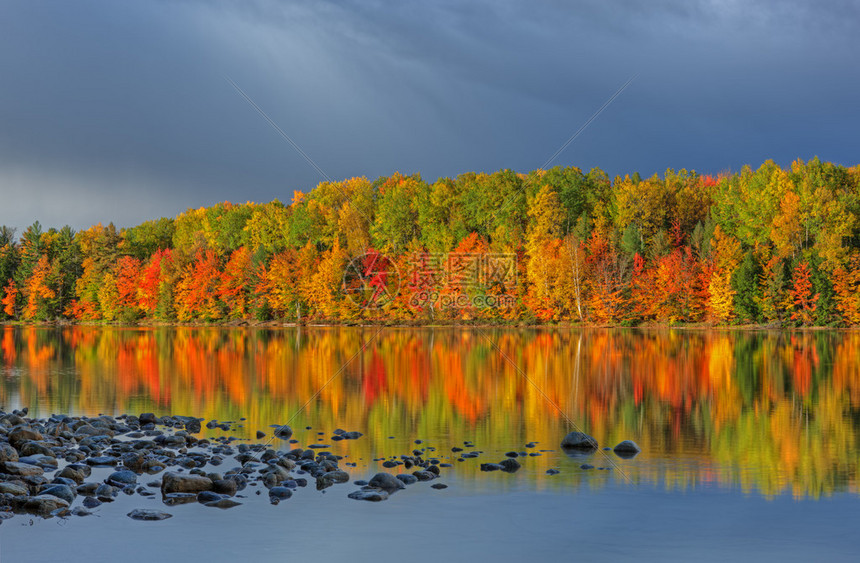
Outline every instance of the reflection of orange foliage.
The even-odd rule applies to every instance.
[[[632,437],[649,451],[703,456],[701,476],[670,473],[666,481],[739,481],[747,488],[750,472],[762,475],[755,485],[769,493],[790,489],[798,494],[815,494],[834,486],[833,471],[854,472],[858,438],[846,411],[860,408],[860,337],[855,333],[754,334],[678,331],[510,331],[426,330],[299,329],[295,330],[199,329],[136,329],[69,327],[61,329],[3,327],[0,341],[3,363],[23,373],[19,381],[0,380],[0,399],[20,394],[22,402],[50,410],[85,414],[154,411],[232,420],[247,416],[245,434],[298,416],[293,427],[346,428],[367,432],[377,442],[356,442],[355,448],[373,448],[390,435],[458,436],[492,444],[514,444],[535,440],[551,448],[567,430],[567,417],[605,444]],[[741,463],[748,469],[739,476],[725,470]],[[354,457],[374,457],[370,451],[359,449]],[[807,440],[810,431],[829,439]],[[808,477],[810,465],[817,465],[815,480]]]

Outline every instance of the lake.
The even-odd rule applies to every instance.
[[[848,331],[770,332],[675,330],[550,330],[427,328],[190,328],[0,327],[0,405],[7,410],[29,407],[29,416],[123,414],[185,415],[235,423],[230,431],[203,428],[203,437],[234,436],[237,442],[269,442],[279,450],[324,443],[347,463],[351,479],[366,479],[383,469],[380,459],[422,449],[453,467],[442,469],[443,491],[419,482],[377,504],[347,498],[358,486],[343,483],[320,492],[309,486],[275,507],[252,486],[242,491],[241,505],[224,511],[195,504],[165,507],[159,500],[125,495],[94,510],[95,516],[42,519],[21,514],[0,525],[1,561],[169,561],[193,558],[210,561],[279,561],[291,558],[430,561],[481,558],[501,560],[638,558],[648,560],[857,560],[854,519],[860,508],[857,481],[860,420],[860,333]],[[559,441],[573,429],[589,433],[604,447],[631,438],[643,451],[629,460],[602,449],[590,454],[563,452]],[[511,451],[526,454],[517,473],[481,472],[480,463],[499,462]],[[125,516],[133,508],[162,508],[174,516],[162,522],[138,522]],[[271,438],[272,426],[289,423],[297,444]],[[331,441],[335,429],[364,433],[358,440]],[[477,458],[461,460],[451,447],[481,452]]]

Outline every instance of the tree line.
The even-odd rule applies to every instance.
[[[770,160],[755,170],[748,166],[735,173],[711,176],[683,170],[642,178],[637,174],[611,179],[600,169],[557,168],[528,172],[468,173],[427,183],[418,175],[395,174],[372,181],[362,177],[320,184],[307,194],[296,191],[291,203],[219,203],[123,229],[99,224],[78,232],[68,227],[44,229],[37,221],[18,236],[13,229],[0,226],[0,319],[38,322],[62,319],[117,322],[210,322],[247,320],[412,321],[563,322],[624,325],[655,323],[763,324],[778,326],[851,326],[860,324],[860,170],[814,159],[782,168]],[[362,278],[388,297],[368,307],[345,287],[345,273],[357,267]],[[462,265],[483,257],[505,256],[510,267],[503,277],[465,275]],[[456,306],[441,306],[439,299],[415,299],[429,294],[446,297]]]

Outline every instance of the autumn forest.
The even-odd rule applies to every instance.
[[[45,229],[37,222],[20,232],[0,226],[0,321],[44,322],[64,319],[85,322],[205,322],[252,321],[565,323],[611,325],[674,324],[801,326],[852,326],[860,324],[860,170],[812,159],[783,168],[770,161],[758,168],[712,176],[668,169],[662,177],[641,178],[637,174],[611,179],[599,169],[557,168],[521,174],[506,169],[492,174],[469,173],[428,183],[416,175],[324,182],[308,193],[296,192],[290,203],[222,203],[120,229],[99,224],[77,233],[69,227]],[[355,278],[367,291],[353,295]]]

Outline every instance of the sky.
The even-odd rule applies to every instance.
[[[149,2],[4,0],[0,5],[0,223],[23,229],[38,219],[44,226],[84,228],[99,222],[127,226],[222,201],[290,201],[295,190],[308,191],[325,179],[419,173],[427,182],[471,171],[512,169],[523,173],[540,167],[579,130],[579,134],[549,165],[603,168],[611,176],[637,172],[646,177],[673,167],[713,174],[773,160],[782,165],[815,157],[849,166],[860,163],[860,75],[859,4],[852,0],[647,0],[525,1],[485,0],[363,2],[244,0],[154,0]],[[316,165],[311,165],[272,125],[274,122]]]

